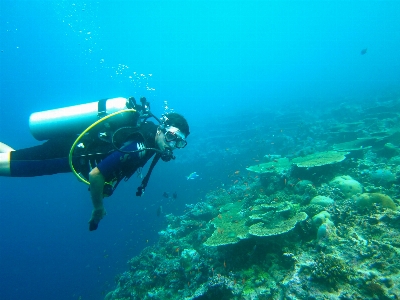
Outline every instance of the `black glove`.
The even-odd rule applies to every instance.
[[[97,223],[93,220],[91,219],[89,222],[89,230],[92,231],[96,230],[98,228],[99,220]]]

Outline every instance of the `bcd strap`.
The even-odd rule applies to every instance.
[[[150,178],[151,173],[153,169],[157,163],[161,156],[158,152],[153,159],[148,171],[141,184],[138,188],[136,194],[136,196],[142,196],[142,195],[144,191],[147,186],[148,182]]]

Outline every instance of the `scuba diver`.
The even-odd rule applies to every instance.
[[[187,145],[186,139],[190,132],[186,119],[178,113],[167,113],[159,120],[150,111],[150,104],[143,96],[140,100],[141,104],[137,104],[135,99],[132,97],[128,99],[122,98],[107,99],[85,104],[35,113],[30,116],[30,129],[33,136],[39,140],[48,140],[41,145],[19,150],[15,150],[5,144],[0,143],[0,176],[23,177],[29,177],[72,172],[83,182],[89,185],[93,208],[89,224],[89,231],[96,230],[100,221],[106,214],[103,204],[103,197],[110,197],[122,179],[127,180],[136,172],[140,172],[142,167],[154,156],[148,171],[137,191],[135,196],[141,196],[146,188],[151,173],[160,158],[164,161],[174,160],[173,150],[183,148]],[[151,117],[155,118],[159,124],[146,120]]]

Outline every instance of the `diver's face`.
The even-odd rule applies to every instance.
[[[175,148],[167,144],[165,138],[164,133],[160,130],[158,129],[156,134],[155,141],[157,147],[162,151],[164,151],[166,149],[174,150]]]

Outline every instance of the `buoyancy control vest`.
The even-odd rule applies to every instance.
[[[144,166],[156,152],[152,150],[156,147],[155,142],[155,138],[157,127],[153,122],[145,122],[136,127],[122,127],[113,133],[113,137],[109,139],[92,137],[90,134],[83,137],[75,146],[72,152],[72,159],[70,159],[71,168],[81,181],[88,183],[89,180],[88,175],[91,170],[106,157],[115,151],[124,151],[122,147],[130,142],[142,144],[143,149],[137,159],[124,163],[120,169],[115,170],[114,177],[107,180],[104,193],[110,196],[121,180],[128,180],[136,171]],[[103,133],[95,131],[93,133],[101,134]]]
[[[137,169],[141,167],[156,153],[155,157],[146,176],[143,180],[136,195],[140,196],[146,186],[153,168],[162,155],[155,147],[155,135],[157,126],[153,123],[145,121],[148,117],[153,117],[160,122],[150,111],[150,105],[143,96],[140,100],[141,104],[137,104],[133,97],[128,99],[120,97],[111,99],[106,99],[90,103],[35,113],[31,115],[29,124],[32,135],[39,140],[44,140],[62,136],[78,135],[70,150],[69,157],[69,162],[72,172],[82,181],[89,185],[88,174],[93,167],[113,151],[121,151],[122,146],[128,141],[137,138],[142,139],[145,146],[148,150],[142,158],[134,164],[127,166],[122,173],[111,181],[106,183],[106,187],[114,189],[123,178],[128,179]],[[173,154],[166,154],[171,156],[173,159]]]

